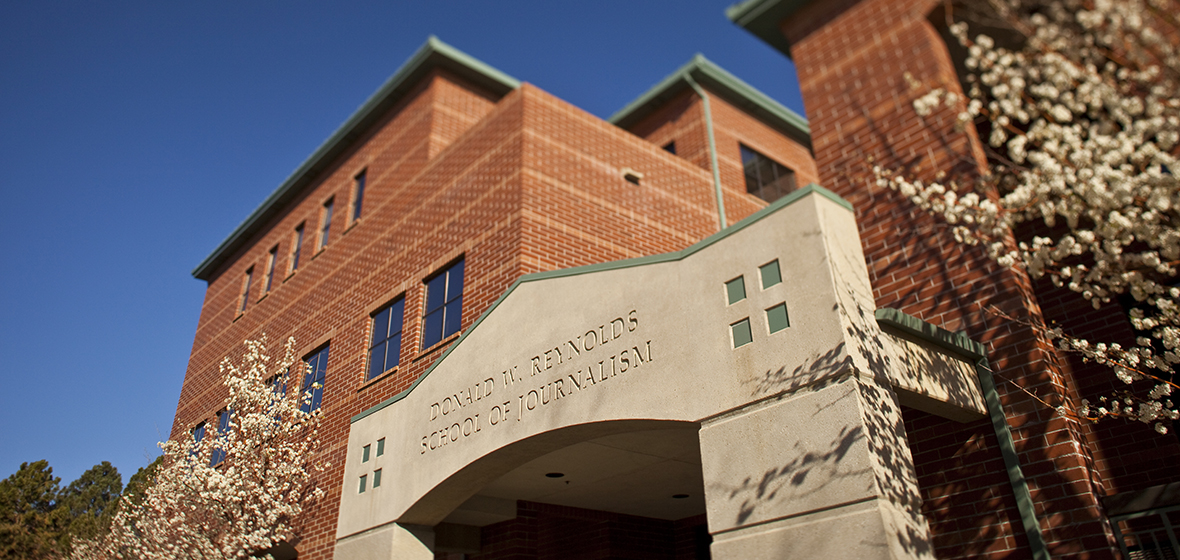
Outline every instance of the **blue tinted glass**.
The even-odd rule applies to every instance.
[[[427,315],[424,319],[422,348],[428,348],[442,340],[443,316],[443,311],[440,309]]]
[[[204,436],[205,430],[205,424],[202,422],[196,426],[193,430],[193,438],[195,443],[198,443],[202,441]]]
[[[386,344],[382,342],[372,348],[370,352],[370,357],[367,378],[371,379],[381,374],[387,369],[385,366],[385,350]]]
[[[461,327],[461,310],[462,298],[460,297],[448,303],[445,308],[445,322],[443,330],[443,337],[449,336],[459,331]]]
[[[373,347],[387,339],[390,314],[389,313],[390,309],[386,308],[376,315],[373,319],[373,332],[370,346]]]
[[[227,433],[229,429],[230,421],[232,412],[227,410],[219,413],[219,422],[218,431],[219,435]]]
[[[389,339],[386,349],[387,354],[385,366],[387,370],[396,366],[399,365],[400,357],[401,333],[398,333]]]
[[[426,312],[430,313],[441,307],[445,302],[445,291],[447,274],[443,273],[431,279],[427,283]]]
[[[390,321],[389,332],[391,336],[395,333],[399,333],[402,331],[404,318],[404,299],[400,299],[390,307]]]
[[[460,260],[446,273],[449,278],[447,292],[447,301],[451,301],[461,296],[463,288],[464,278],[464,261]]]
[[[308,372],[305,376],[302,395],[311,394],[311,399],[310,403],[303,403],[300,408],[306,412],[313,411],[319,408],[326,374],[326,366],[328,359],[329,347],[324,347],[323,349],[309,357],[306,361],[309,366]],[[315,383],[320,386],[314,387]]]

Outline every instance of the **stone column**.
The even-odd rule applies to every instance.
[[[702,423],[700,436],[709,530],[713,536],[712,555],[715,560],[790,558],[933,559],[927,523],[920,512],[921,501],[895,395],[889,386],[868,378],[846,375],[789,394],[757,402]]]
[[[338,540],[333,557],[338,560],[434,560],[435,541],[433,528],[419,525],[404,525],[396,523],[391,523]]]

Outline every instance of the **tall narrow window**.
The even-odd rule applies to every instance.
[[[426,282],[426,305],[423,323],[423,349],[435,345],[448,336],[459,331],[461,322],[462,295],[464,275],[464,260],[460,260]]]
[[[746,187],[748,192],[768,202],[772,202],[795,190],[796,186],[795,175],[792,170],[745,146],[740,144],[741,159],[744,171]]]
[[[318,249],[321,250],[327,246],[329,239],[332,216],[334,203],[334,199],[330,199],[324,203],[323,210],[322,225]]]
[[[224,448],[225,443],[225,436],[229,432],[231,416],[231,411],[227,409],[218,413],[218,424],[216,438],[210,459],[210,466],[215,465],[221,462],[227,458],[227,452]]]
[[[293,272],[297,270],[299,265],[301,250],[304,234],[304,224],[302,223],[296,227],[294,231],[290,263],[290,271]]]
[[[204,438],[206,426],[205,422],[201,422],[194,427],[191,432],[193,439],[193,447],[190,448],[189,455],[191,456],[196,454],[196,447]]]
[[[320,409],[324,384],[326,377],[326,368],[328,360],[329,350],[328,345],[313,353],[303,360],[308,366],[304,379],[301,397],[302,401],[301,408],[305,413]]]
[[[366,182],[366,178],[367,170],[364,170],[354,177],[354,193],[352,219],[353,221],[357,220],[360,216],[362,208],[363,198]]]
[[[269,251],[267,267],[265,288],[264,293],[268,293],[272,289],[278,251],[279,248],[277,244]]]
[[[399,364],[399,359],[403,327],[404,297],[399,299],[382,309],[373,317],[372,334],[369,352],[369,365],[366,380],[372,379],[393,368]]]
[[[249,295],[252,281],[253,267],[250,267],[245,273],[243,281],[243,286],[240,304],[239,308],[239,312],[245,312],[249,299]]]

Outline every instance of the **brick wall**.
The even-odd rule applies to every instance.
[[[319,559],[332,557],[350,417],[408,388],[455,338],[421,350],[423,281],[460,257],[466,262],[462,326],[468,327],[522,274],[679,250],[717,230],[711,173],[527,84],[500,99],[446,72],[434,71],[393,108],[260,233],[213,275],[208,287],[171,437],[184,438],[193,425],[220,410],[226,397],[216,366],[223,357],[240,355],[241,341],[267,334],[274,354],[289,335],[297,338],[300,356],[331,343],[322,403],[321,454],[332,465],[317,481],[328,495],[303,515],[300,558]],[[370,315],[397,297],[405,297],[404,332],[398,369],[365,382]],[[354,176],[366,169],[367,182],[362,217],[350,224]],[[334,197],[335,205],[329,244],[316,252],[323,202]],[[269,294],[261,294],[268,251],[277,244],[279,274]],[[288,275],[293,230],[302,222],[305,232],[298,271]],[[243,273],[253,265],[256,275],[245,313],[239,313]],[[743,192],[733,192],[733,206],[748,214],[764,204]],[[624,179],[621,169],[629,167],[645,174],[638,186]],[[691,550],[696,541],[690,536],[675,542]]]
[[[789,40],[812,130],[812,140],[822,184],[847,198],[855,206],[878,307],[895,307],[952,331],[961,330],[987,345],[1004,407],[1047,541],[1054,556],[1110,557],[1109,534],[1096,499],[1106,491],[1086,441],[1087,427],[1064,419],[1020,390],[1020,386],[1053,405],[1077,403],[1077,384],[1050,344],[1020,322],[1040,323],[1044,319],[1028,277],[993,265],[978,251],[959,249],[944,226],[928,217],[893,192],[876,187],[869,172],[873,162],[931,180],[934,169],[952,169],[958,173],[978,173],[983,160],[977,137],[953,131],[953,111],[948,109],[924,119],[917,116],[910,103],[921,93],[909,89],[904,73],[932,87],[958,88],[958,81],[944,43],[926,17],[939,3],[932,0],[844,0],[812,3],[780,24]],[[907,410],[906,422],[939,558],[1020,556],[1027,553],[1024,535],[989,423],[960,424]]]

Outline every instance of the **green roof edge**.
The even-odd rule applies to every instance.
[[[912,316],[894,308],[882,308],[876,310],[875,317],[879,325],[891,327],[898,330],[932,343],[954,353],[964,356],[976,361],[986,358],[986,350],[985,346],[961,333],[952,332]]]
[[[759,221],[765,217],[813,193],[829,199],[850,212],[855,212],[851,203],[824,187],[811,183],[770,204],[740,221],[680,251],[564,269],[528,274],[520,277],[498,298],[489,307],[438,359],[407,388],[393,396],[352,417],[351,424],[361,420],[405,398],[456,348],[519,286],[524,283],[556,278],[574,276],[610,270],[623,269],[681,260]]]
[[[734,23],[750,32],[791,59],[790,44],[779,28],[779,23],[798,11],[811,0],[747,0],[726,8],[725,15]]]
[[[753,113],[806,146],[811,147],[810,129],[807,119],[794,112],[698,53],[691,60],[611,116],[608,121],[622,128],[627,128],[654,110],[657,102],[683,88],[689,87],[685,77],[690,75],[699,82],[714,86],[722,97],[754,109]]]
[[[483,86],[505,94],[519,87],[520,81],[451,46],[431,35],[421,47],[389,78],[326,140],[192,271],[193,277],[208,281],[213,273],[232,253],[263,227],[268,219],[281,210],[285,203],[295,198],[304,186],[315,178],[334,158],[342,153],[387,109],[398,101],[415,84],[419,74],[437,65],[447,64],[451,69]]]

